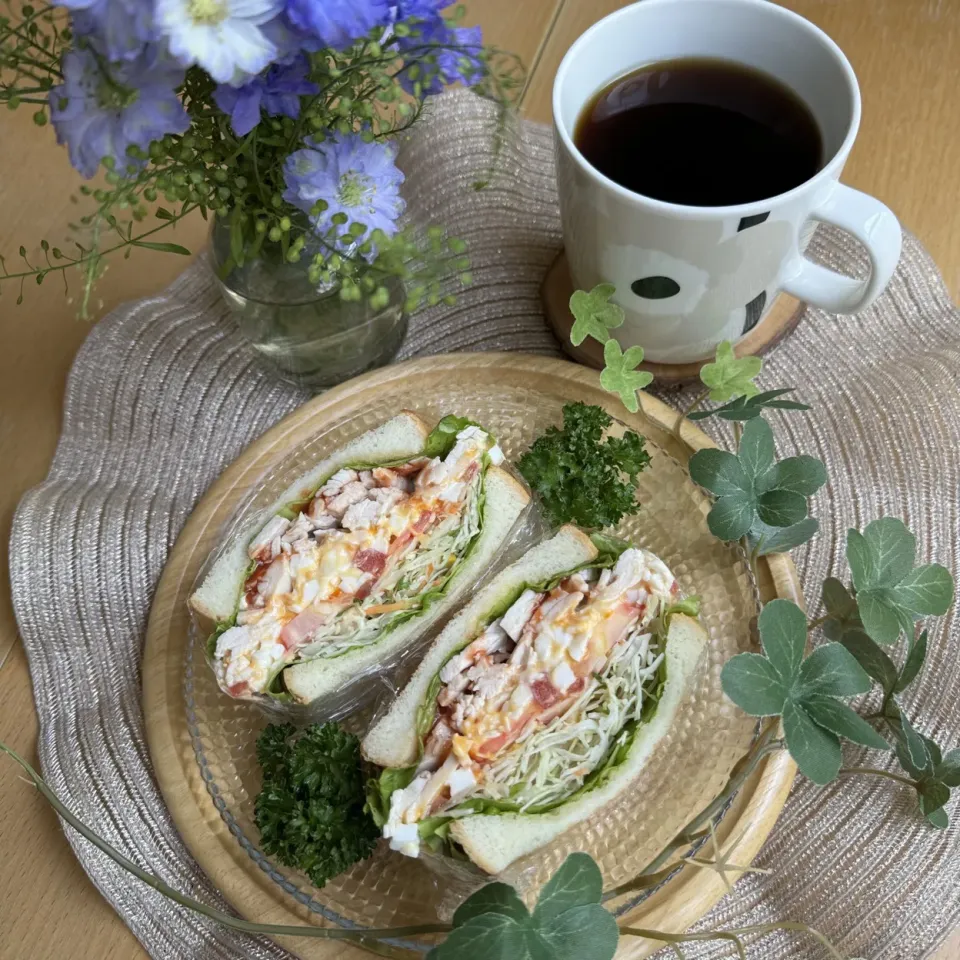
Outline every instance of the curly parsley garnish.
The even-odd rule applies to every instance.
[[[373,852],[379,832],[371,819],[363,810],[365,799],[358,739],[332,722],[298,731],[291,724],[266,726],[257,742],[257,757],[262,769],[263,785],[255,805],[255,820],[260,832],[263,850],[287,866],[304,871],[318,888]]]
[[[604,432],[614,421],[601,407],[576,402],[563,407],[563,428],[550,427],[521,458],[518,465],[521,474],[540,497],[543,509],[550,522],[557,524],[572,522],[587,528],[601,528],[613,525],[638,509],[635,493],[637,478],[650,462],[643,438],[629,430],[622,437],[604,436]]]

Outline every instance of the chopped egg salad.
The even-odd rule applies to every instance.
[[[234,624],[223,624],[215,638],[214,667],[221,688],[235,698],[277,692],[276,679],[285,666],[311,659],[335,657],[377,641],[389,629],[417,614],[442,590],[481,532],[483,466],[504,459],[491,436],[476,425],[461,428],[446,456],[414,459],[400,464],[345,467],[333,474],[311,497],[273,516],[247,546],[251,566],[241,591]]]
[[[392,793],[383,833],[395,850],[416,857],[422,836],[428,836],[430,826],[449,818],[496,811],[542,812],[569,799],[624,755],[639,724],[651,714],[665,680],[664,642],[656,630],[658,617],[678,598],[678,585],[665,563],[647,550],[628,548],[606,569],[587,568],[566,576],[550,589],[528,588],[478,636],[448,659],[434,680],[430,701],[423,705],[425,735],[420,762],[406,785]]]

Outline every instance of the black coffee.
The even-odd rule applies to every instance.
[[[815,118],[800,97],[773,77],[752,68],[720,59],[686,58],[651,64],[615,81],[597,93],[578,118],[574,140],[579,150],[597,170],[631,191],[666,202],[706,207],[739,204],[773,197],[800,185],[818,171],[823,161],[821,135]]]

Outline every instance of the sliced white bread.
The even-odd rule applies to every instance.
[[[516,860],[542,847],[570,828],[601,811],[607,804],[616,799],[638,778],[658,743],[669,730],[697,671],[698,663],[707,642],[707,636],[699,621],[683,615],[674,615],[671,619],[666,649],[667,677],[661,700],[655,713],[638,731],[626,761],[616,769],[606,783],[547,813],[533,814],[473,815],[456,820],[451,824],[450,835],[463,849],[472,861],[489,874],[499,874]]]
[[[481,533],[468,559],[456,573],[444,597],[421,615],[411,619],[376,642],[332,659],[318,659],[288,667],[284,673],[285,688],[301,703],[311,703],[328,694],[334,693],[362,673],[390,660],[418,641],[432,626],[445,618],[456,606],[477,577],[492,563],[514,525],[529,502],[529,494],[521,484],[504,470],[492,466],[487,469],[484,480],[484,501]]]
[[[381,767],[405,767],[417,761],[419,747],[416,726],[417,713],[433,678],[451,654],[476,635],[482,622],[522,586],[544,581],[595,558],[598,552],[591,540],[575,526],[565,526],[552,538],[534,547],[521,559],[499,573],[443,630],[432,645],[412,677],[390,709],[368,732],[361,745],[364,757]]]
[[[240,591],[249,562],[247,546],[273,514],[288,504],[306,498],[342,466],[351,463],[377,463],[416,457],[423,449],[429,428],[415,413],[403,411],[390,420],[350,441],[298,478],[271,504],[236,532],[189,601],[191,608],[211,625],[216,622],[232,618],[236,611]]]

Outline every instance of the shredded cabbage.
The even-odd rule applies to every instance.
[[[654,635],[643,630],[649,628],[649,619],[645,627],[638,626],[628,639],[617,647],[600,674],[594,676],[570,708],[545,726],[533,729],[485,769],[483,782],[472,796],[511,801],[521,811],[558,804],[580,789],[589,775],[603,764],[628,724],[642,721],[645,705],[656,689],[658,674],[664,655]]]
[[[481,527],[482,511],[481,491],[483,471],[479,471],[471,484],[462,513],[445,520],[426,541],[403,558],[370,596],[344,610],[308,644],[299,651],[298,661],[335,658],[355,649],[375,643],[392,627],[409,619],[423,608],[423,601],[430,593],[443,590],[468,552]],[[364,612],[365,607],[416,599],[417,604],[407,609],[367,617]]]

